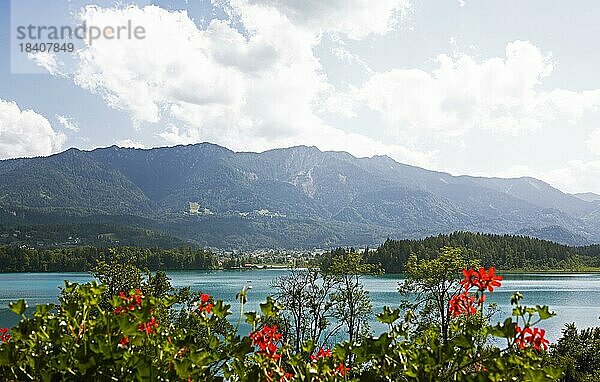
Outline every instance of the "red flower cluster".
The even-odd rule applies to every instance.
[[[328,349],[320,348],[317,352],[317,353],[310,356],[311,360],[314,362],[320,359],[331,357],[333,356],[332,352]],[[344,376],[346,375],[348,368],[345,364],[346,363],[340,363],[335,369],[335,373],[343,377]]]
[[[114,314],[122,314],[126,312],[132,311],[140,307],[141,307],[143,297],[144,297],[140,289],[136,289],[135,291],[131,292],[129,296],[126,296],[124,292],[119,292],[119,297],[126,303],[125,307],[120,306],[115,309]]]
[[[210,295],[206,294],[202,294],[200,298],[200,303],[198,307],[199,312],[203,312],[207,314],[210,314],[214,305],[208,301],[210,301]]]
[[[495,268],[491,267],[487,270],[482,267],[478,270],[472,269],[463,269],[462,273],[464,277],[460,282],[464,290],[460,294],[452,296],[449,302],[449,311],[454,318],[460,315],[468,315],[477,313],[477,307],[482,305],[486,298],[485,291],[493,292],[494,288],[502,286],[500,282],[503,278],[495,274]],[[468,291],[475,286],[479,292],[473,295]]]
[[[129,342],[129,338],[127,337],[123,337],[119,343],[118,346],[123,348],[127,346]]]
[[[516,325],[516,330],[517,334],[515,339],[515,343],[522,349],[529,345],[531,345],[534,349],[539,350],[543,349],[547,350],[549,342],[545,337],[545,330],[534,327],[533,329],[529,327],[522,328]]]
[[[280,377],[280,382],[289,382],[293,379],[294,375],[294,373],[290,372],[285,372],[280,366],[278,370],[280,374],[284,374]]]
[[[0,328],[0,342],[5,342],[9,341],[11,337],[10,334],[8,334],[9,329],[7,328]]]
[[[344,363],[340,363],[340,364],[335,370],[337,373],[343,377],[345,376],[348,370],[348,368]]]
[[[473,287],[477,287],[480,292],[487,290],[492,293],[495,287],[500,287],[501,285],[500,281],[502,281],[503,277],[495,275],[495,269],[492,265],[488,270],[482,267],[478,270],[472,269],[466,269],[462,270],[462,272],[464,279],[460,282],[463,286],[465,290],[469,290]]]
[[[310,357],[312,361],[317,361],[318,359],[330,357],[332,356],[332,354],[331,350],[327,349],[320,348],[316,354],[312,354]]]
[[[253,345],[258,346],[260,350],[260,353],[276,361],[280,359],[281,355],[277,353],[278,348],[276,343],[282,339],[282,334],[277,333],[277,328],[275,325],[271,327],[266,325],[262,330],[250,333],[249,337],[252,339]]]
[[[462,314],[467,315],[475,314],[477,312],[476,305],[476,299],[475,295],[471,295],[467,290],[457,295],[452,296],[449,302],[449,312],[453,317],[457,317]]]
[[[153,316],[150,318],[152,319],[147,322],[142,323],[138,326],[138,330],[147,334],[151,334],[155,332],[155,328],[158,328],[158,323]]]

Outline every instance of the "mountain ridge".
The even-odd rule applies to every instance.
[[[600,205],[563,192],[536,178],[489,178],[464,175],[457,176],[400,163],[385,155],[358,158],[344,151],[322,151],[312,145],[273,149],[262,152],[237,152],[212,143],[205,143],[141,149],[112,146],[86,151],[73,148],[47,157],[9,159],[0,162],[0,210],[12,212],[14,217],[0,214],[0,219],[16,224],[20,219],[29,224],[47,224],[73,216],[94,218],[92,223],[133,221],[200,244],[223,248],[263,246],[305,248],[344,245],[371,245],[389,238],[415,238],[461,230],[495,233],[524,233],[573,245],[600,242]]]

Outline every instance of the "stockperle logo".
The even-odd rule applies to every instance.
[[[12,0],[10,6],[11,22],[10,26],[11,42],[11,73],[48,73],[49,63],[59,62],[68,64],[79,49],[92,47],[96,43],[101,40],[108,42],[118,40],[144,40],[146,36],[146,27],[130,19],[105,21],[100,24],[90,22],[81,17],[83,9],[89,11],[90,6],[83,3],[33,0],[28,1]]]

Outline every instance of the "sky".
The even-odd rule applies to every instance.
[[[15,0],[0,2],[0,159],[47,155],[75,147],[85,150],[113,145],[144,148],[211,141],[237,151],[257,151],[299,145],[314,145],[323,150],[347,151],[356,156],[387,155],[400,162],[454,174],[509,177],[530,176],[539,178],[566,192],[600,192],[600,51],[595,38],[600,35],[600,2],[589,1],[381,0],[327,0],[299,2],[295,0],[101,1]],[[50,41],[46,34],[39,40],[17,39],[18,26],[75,26],[83,24],[100,28],[128,25],[144,27],[143,39],[118,38],[74,41],[74,52],[27,53],[19,51],[19,43]]]

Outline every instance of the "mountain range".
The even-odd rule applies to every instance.
[[[271,150],[260,153],[238,152],[210,143],[147,149],[120,148],[115,146],[87,151],[72,149],[47,157],[0,160],[0,227],[74,225],[94,224],[99,227],[115,225],[148,229],[201,245],[226,249],[285,248],[305,248],[378,244],[387,238],[416,238],[459,230],[526,235],[573,245],[580,245],[600,242],[600,196],[590,193],[573,195],[565,193],[538,179],[527,177],[509,179],[451,175],[400,163],[387,156],[357,158],[345,152],[321,151],[315,147],[301,146]]]

